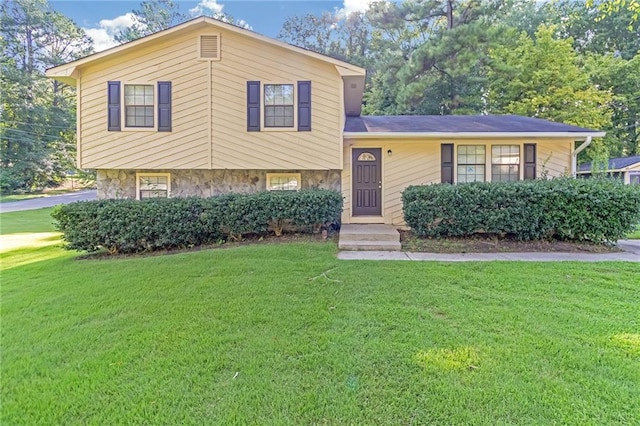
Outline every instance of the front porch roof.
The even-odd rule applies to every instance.
[[[635,156],[613,158],[608,160],[607,172],[611,172],[624,171],[640,166],[640,154]],[[592,168],[592,163],[590,162],[579,166],[578,173],[590,173]]]
[[[518,137],[569,137],[579,140],[589,137],[605,137],[605,132],[550,121],[542,119],[513,115],[431,116],[405,115],[403,116],[363,116],[346,118],[344,133],[344,138],[409,138],[413,137],[428,138],[454,138]]]

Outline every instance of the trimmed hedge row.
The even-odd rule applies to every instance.
[[[303,190],[296,192],[263,192],[252,194],[229,194],[206,198],[186,198],[134,200],[105,200],[76,203],[58,206],[52,213],[56,226],[62,233],[68,249],[93,252],[105,248],[112,253],[130,253],[163,249],[190,247],[217,242],[228,238],[238,239],[247,234],[265,234],[271,230],[279,235],[286,229],[294,229],[301,232],[314,232],[325,226],[338,223],[343,205],[342,194],[331,190]]]
[[[503,183],[438,184],[408,187],[402,194],[404,217],[406,222],[417,235],[431,237],[468,237],[477,234],[495,234],[523,240],[552,239],[597,242],[614,242],[622,238],[640,222],[640,187],[633,185],[624,185],[621,181],[607,178],[577,179],[564,177],[548,180],[537,180]]]

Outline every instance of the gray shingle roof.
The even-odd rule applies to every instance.
[[[640,162],[640,155],[635,156],[623,157],[609,159],[608,164],[608,170],[619,170],[635,164]],[[580,165],[578,168],[578,172],[587,172],[591,171],[592,164],[591,162]]]
[[[344,132],[373,133],[482,133],[552,133],[594,133],[598,131],[541,119],[512,115],[432,116],[404,115],[406,116],[369,116],[347,117]]]

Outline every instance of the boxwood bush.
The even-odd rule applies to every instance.
[[[553,239],[602,243],[615,242],[633,229],[640,221],[640,186],[625,185],[619,180],[602,178],[578,179],[564,177],[548,180],[536,180],[504,183],[496,182],[492,183],[486,182],[454,185],[448,184],[438,184],[408,187],[402,194],[404,217],[406,222],[417,235],[431,237],[467,237],[479,234],[493,234],[522,240]]]
[[[308,232],[339,222],[343,201],[340,192],[328,190],[303,190],[298,192],[264,192],[252,194],[228,194],[207,198],[186,198],[134,200],[106,200],[82,202],[58,206],[52,214],[58,228],[62,233],[68,249],[90,252],[105,249],[112,253],[130,253],[163,249],[191,247],[220,241],[228,238],[239,239],[248,234],[264,235],[271,230],[280,235],[285,228]]]

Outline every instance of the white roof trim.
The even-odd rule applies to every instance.
[[[366,70],[346,62],[331,58],[331,57],[294,46],[289,44],[254,32],[237,26],[225,23],[209,17],[201,16],[142,38],[96,53],[74,61],[51,68],[46,71],[46,76],[51,77],[66,76],[70,74],[69,67],[72,73],[77,67],[121,52],[166,36],[176,32],[181,31],[193,26],[204,23],[270,44],[290,50],[296,53],[311,57],[329,63],[333,64],[346,70],[354,75],[366,75]]]
[[[382,139],[380,138],[391,139],[424,138],[468,138],[472,139],[491,138],[573,138],[576,140],[586,139],[588,137],[604,137],[606,132],[343,132],[343,138],[360,139]]]

